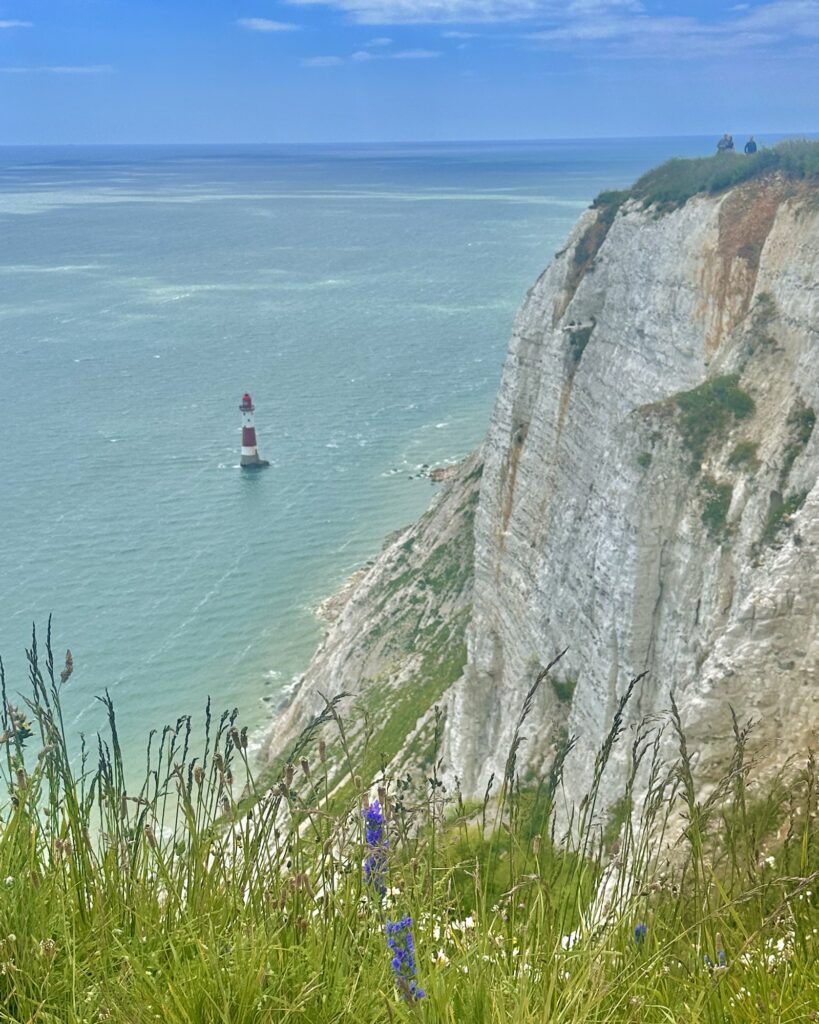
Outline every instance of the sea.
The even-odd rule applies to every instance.
[[[623,187],[667,157],[712,153],[712,138],[378,145],[0,148],[0,647],[9,695],[28,692],[26,651],[35,626],[42,650],[50,615],[58,669],[70,647],[75,670],[63,693],[66,728],[77,743],[105,724],[100,694],[111,694],[127,768],[138,772],[149,732],[188,714],[200,720],[209,696],[215,709],[238,707],[239,719],[256,737],[307,664],[324,630],[313,609],[380,549],[385,535],[417,518],[434,494],[426,469],[459,460],[481,440],[488,423],[516,310],[591,199],[601,190]],[[253,396],[260,453],[271,465],[258,473],[239,469],[240,399],[246,390]]]

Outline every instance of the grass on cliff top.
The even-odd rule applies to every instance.
[[[656,205],[665,212],[681,207],[696,194],[715,194],[739,184],[776,171],[794,180],[812,179],[819,180],[819,141],[796,139],[781,142],[772,147],[759,149],[756,154],[750,155],[734,151],[701,158],[675,158],[646,173],[627,191],[601,193],[593,204],[611,218],[625,199],[637,199],[645,207]]]
[[[678,751],[672,764],[662,763],[656,720],[629,731],[621,798],[606,814],[599,790],[615,746],[623,743],[631,684],[589,772],[590,788],[567,829],[562,788],[563,766],[573,742],[567,737],[544,776],[524,789],[515,767],[519,745],[537,724],[526,720],[542,676],[528,694],[503,772],[486,800],[467,803],[441,780],[439,754],[419,777],[382,777],[352,793],[344,807],[334,806],[320,735],[341,724],[332,702],[305,732],[274,789],[260,792],[235,713],[208,719],[203,749],[191,750],[185,718],[152,739],[143,781],[125,782],[113,706],[107,698],[108,731],[74,758],[64,735],[61,697],[74,665],[55,666],[49,642],[43,655],[32,642],[28,693],[12,699],[3,677],[0,763],[6,791],[0,805],[0,1020],[9,1024],[154,1024],[384,1024],[392,1021],[437,1024],[620,1024],[741,1024],[810,1021],[819,1007],[819,835],[817,831],[818,771],[812,756],[786,779],[754,789],[747,730],[734,721],[735,750],[722,778],[704,793],[697,786],[680,720],[672,706],[670,727]],[[415,948],[397,978],[386,923],[410,918]],[[377,791],[386,814],[382,833],[366,830],[361,808]],[[681,825],[669,847],[662,842],[672,814]],[[426,994],[414,997],[413,980]]]

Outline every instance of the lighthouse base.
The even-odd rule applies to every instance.
[[[240,466],[244,469],[261,469],[269,466],[269,462],[260,458],[257,453],[252,455],[242,455],[240,458]]]

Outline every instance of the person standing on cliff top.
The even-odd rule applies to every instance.
[[[734,149],[734,144],[732,136],[726,132],[717,144],[717,152],[725,152]]]
[[[745,145],[744,150],[745,154],[751,155],[757,152],[757,145],[755,141],[753,136],[750,136],[748,140]]]

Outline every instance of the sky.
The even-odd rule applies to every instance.
[[[741,3],[701,0],[138,0],[0,0],[0,144],[243,143],[583,138],[760,133],[811,133],[819,131],[819,0],[767,0]]]

